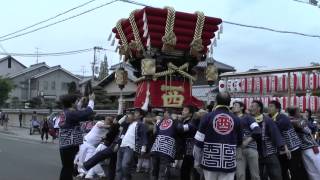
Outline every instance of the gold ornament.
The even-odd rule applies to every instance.
[[[218,70],[216,66],[212,63],[208,63],[206,71],[206,78],[208,82],[208,83],[212,83],[216,81],[218,78]]]
[[[121,89],[124,88],[124,87],[127,83],[128,79],[128,74],[126,70],[123,68],[121,67],[117,69],[115,73],[115,77],[116,83]]]
[[[155,59],[149,58],[144,58],[146,59],[142,59],[141,64],[142,77],[143,76],[151,76],[155,74],[156,72],[156,64]]]

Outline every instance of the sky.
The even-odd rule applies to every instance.
[[[239,71],[244,71],[256,67],[264,69],[295,67],[310,65],[310,61],[320,62],[320,38],[313,38],[287,34],[283,34],[231,25],[223,23],[223,33],[214,50],[213,57],[219,61],[235,67]],[[262,26],[281,30],[294,31],[309,34],[320,35],[320,8],[290,0],[171,0],[136,0],[139,2],[162,8],[167,5],[173,7],[178,11],[193,13],[200,10],[207,16],[217,17],[227,21],[251,25]],[[73,19],[18,38],[0,42],[3,48],[9,53],[35,53],[37,48],[40,53],[45,53],[66,51],[90,48],[97,46],[109,49],[115,49],[107,39],[116,23],[121,18],[127,18],[132,11],[143,7],[122,2],[117,2]],[[21,28],[51,17],[57,14],[88,1],[89,0],[31,0],[25,1],[19,0],[1,1],[0,21],[0,36],[13,32]],[[73,73],[91,75],[91,69],[90,64],[93,59],[93,51],[81,54],[53,57],[39,57],[38,62],[46,62],[49,66],[60,65]],[[53,22],[79,13],[110,1],[111,0],[97,0],[90,4],[49,22]],[[109,66],[119,62],[119,57],[114,51],[98,52],[98,60],[102,60],[105,53],[108,58]],[[36,58],[14,57],[27,66],[36,63]]]

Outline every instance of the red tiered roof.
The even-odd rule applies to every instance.
[[[168,12],[167,9],[154,8],[150,7],[146,7],[140,10],[139,10],[134,13],[135,20],[139,33],[140,38],[145,49],[148,46],[161,49],[163,45],[162,38],[165,34],[166,21]],[[173,30],[176,36],[177,40],[175,48],[177,50],[186,51],[190,51],[190,45],[193,39],[194,33],[196,26],[197,18],[197,14],[193,14],[175,11],[175,17],[174,28]],[[207,17],[206,15],[205,19],[201,37],[202,39],[202,44],[204,47],[203,53],[206,53],[208,47],[211,43],[211,39],[215,37],[214,33],[219,29],[218,25],[222,23],[222,19],[211,17]],[[128,43],[134,40],[134,36],[131,25],[129,19],[126,19],[121,22],[122,28]],[[120,39],[119,35],[116,28],[113,28],[113,32],[116,33],[116,38]],[[122,44],[121,39],[118,43]]]

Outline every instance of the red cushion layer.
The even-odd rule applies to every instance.
[[[190,50],[190,44],[181,43],[177,43],[175,47],[175,49],[186,51]],[[162,41],[152,40],[150,40],[151,46],[152,47],[162,48],[163,45]],[[204,49],[207,50],[207,46],[204,46]],[[144,44],[146,44],[146,41],[143,41]]]
[[[193,38],[192,36],[176,36],[177,38],[177,43],[182,44],[190,44],[192,42]],[[163,34],[161,33],[151,33],[149,34],[151,39],[151,40],[158,41],[162,41]],[[126,37],[128,42],[131,42],[131,40],[134,40],[134,35],[132,34],[128,34]],[[203,39],[203,45],[206,46],[210,44],[211,43],[210,39]],[[146,38],[141,38],[142,41],[146,41]],[[119,39],[119,35],[115,35],[117,36],[115,37]],[[214,37],[214,36],[215,35],[211,36]]]
[[[155,8],[149,7],[145,7],[144,9],[147,15],[158,16],[163,17],[167,17],[167,10],[165,9]],[[175,15],[176,19],[181,19],[187,21],[196,22],[197,18],[197,16],[196,14],[192,14],[183,12],[176,11]],[[222,21],[220,18],[208,17],[206,15],[205,20],[205,24],[207,23],[217,25],[221,23]]]

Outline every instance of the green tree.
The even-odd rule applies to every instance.
[[[93,90],[95,94],[96,97],[95,102],[95,108],[98,109],[109,109],[108,106],[109,105],[111,101],[110,100],[106,94],[107,94],[105,90],[101,87],[99,86],[97,86],[93,88]]]
[[[108,76],[109,75],[108,68],[108,64],[107,57],[105,54],[104,59],[101,63],[100,66],[99,76],[98,79],[101,80]]]
[[[12,82],[9,79],[3,78],[0,75],[0,107],[2,107],[5,103],[8,98],[9,98],[9,94],[13,88]]]
[[[68,94],[80,94],[79,90],[77,88],[77,84],[73,81],[69,83],[68,84]]]
[[[316,62],[311,62],[311,64],[310,62],[311,66],[320,66],[320,63]]]
[[[22,107],[21,106],[21,104],[18,97],[12,97],[11,100],[11,108],[15,108],[14,109]]]

